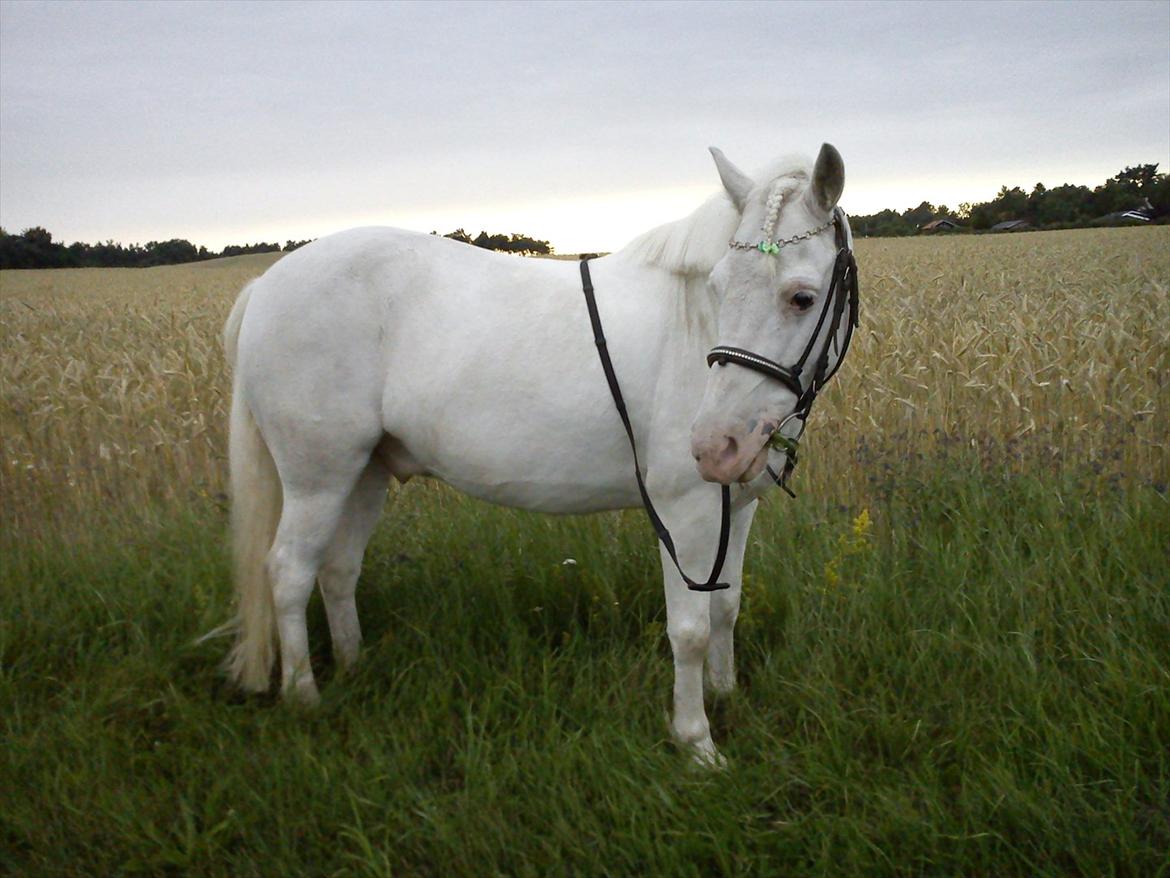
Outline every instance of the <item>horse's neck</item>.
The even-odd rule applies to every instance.
[[[701,401],[706,379],[705,354],[715,344],[717,306],[705,277],[679,275],[656,267],[622,265],[623,289],[613,289],[613,295],[634,297],[645,305],[638,309],[638,324],[614,328],[639,339],[638,346],[646,355],[641,361],[644,368],[632,373],[627,370],[628,378],[619,373],[619,383],[646,382],[638,388],[638,395],[653,402],[653,415],[643,422],[646,427],[673,433],[683,430],[689,434],[689,425]]]
[[[652,310],[658,315],[659,325],[653,330],[662,337],[665,359],[679,359],[684,363],[692,361],[696,353],[703,354],[714,346],[717,329],[717,304],[705,276],[679,274],[656,268],[646,268],[645,287],[639,293],[657,299],[658,306]]]
[[[718,306],[706,277],[688,276],[680,280],[676,307],[679,323],[689,343],[705,354],[716,342]]]

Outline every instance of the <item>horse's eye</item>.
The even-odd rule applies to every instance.
[[[805,291],[801,291],[794,294],[791,299],[791,304],[801,311],[804,311],[811,307],[816,297],[812,293]]]

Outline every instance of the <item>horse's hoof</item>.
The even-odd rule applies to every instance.
[[[315,708],[320,703],[320,695],[314,682],[310,681],[307,685],[299,683],[285,689],[282,696],[285,702],[291,706],[298,708],[309,709]]]
[[[709,737],[706,741],[691,746],[691,757],[692,763],[695,767],[705,771],[721,771],[727,768],[727,760],[715,747]]]

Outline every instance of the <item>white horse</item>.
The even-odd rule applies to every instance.
[[[234,367],[230,452],[237,596],[237,642],[227,662],[231,676],[246,690],[267,691],[278,644],[284,697],[313,704],[318,696],[309,658],[305,613],[314,583],[321,588],[336,661],[343,668],[357,660],[361,636],[354,596],[363,554],[393,479],[427,475],[493,503],[553,513],[582,513],[639,506],[630,451],[594,346],[577,263],[496,254],[443,238],[388,228],[360,228],[325,237],[286,256],[242,291],[225,326],[225,349]],[[675,673],[672,735],[700,761],[718,760],[704,708],[704,661],[709,689],[726,694],[735,684],[732,634],[740,603],[742,559],[758,497],[774,483],[762,470],[785,459],[768,448],[770,435],[797,404],[793,388],[732,361],[709,369],[704,356],[718,341],[788,364],[822,335],[813,303],[828,295],[837,251],[830,225],[836,212],[846,239],[849,227],[836,207],[845,180],[840,155],[826,143],[814,164],[796,158],[775,163],[757,183],[712,149],[724,189],[686,218],[645,233],[616,254],[591,261],[591,273],[613,363],[631,416],[650,496],[673,535],[682,569],[698,579],[711,569],[719,534],[721,491],[709,482],[731,485],[731,526],[721,592],[692,592],[664,553],[662,568]],[[779,255],[746,246],[791,237]]]

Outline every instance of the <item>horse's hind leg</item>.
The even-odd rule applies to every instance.
[[[280,643],[282,692],[286,698],[312,705],[319,699],[309,659],[306,608],[326,551],[341,519],[351,483],[332,490],[320,489],[308,492],[285,490],[283,508],[275,539],[267,559],[268,576],[272,585],[273,601]]]
[[[318,577],[329,626],[335,662],[343,669],[351,667],[358,657],[361,640],[361,632],[355,599],[355,593],[365,549],[376,525],[386,497],[390,476],[389,468],[375,455],[370,460],[347,500],[340,524],[327,550]]]

